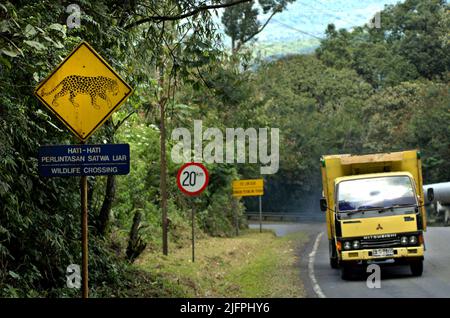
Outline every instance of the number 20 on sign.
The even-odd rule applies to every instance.
[[[207,169],[200,163],[187,163],[180,168],[178,172],[177,179],[177,184],[180,190],[185,194],[190,196],[194,196],[198,195],[205,190],[208,184],[209,180],[209,175]]]

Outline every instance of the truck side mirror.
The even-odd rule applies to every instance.
[[[325,212],[327,209],[327,203],[325,198],[321,198],[320,201],[320,210]]]
[[[430,203],[431,202],[434,200],[434,192],[433,188],[428,188],[427,191],[427,199]]]

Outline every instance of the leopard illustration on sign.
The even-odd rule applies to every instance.
[[[132,89],[108,64],[88,43],[82,41],[47,78],[40,83],[34,92],[38,99],[58,117],[80,140],[84,141],[109,118],[132,93]]]
[[[91,105],[96,108],[101,108],[96,102],[97,96],[101,98],[107,102],[109,109],[111,106],[111,101],[108,97],[107,92],[111,92],[115,96],[119,91],[117,81],[103,76],[92,77],[88,77],[76,75],[71,75],[66,77],[54,88],[49,92],[42,91],[41,96],[51,95],[61,87],[61,90],[53,97],[52,105],[56,107],[58,106],[57,100],[65,95],[70,94],[69,100],[73,106],[79,107],[79,104],[75,102],[74,98],[75,98],[77,94],[88,94],[91,99]]]

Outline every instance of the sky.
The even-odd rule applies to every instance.
[[[263,43],[271,43],[290,42],[299,40],[319,38],[324,37],[324,32],[328,24],[333,23],[339,28],[349,28],[365,24],[378,12],[382,10],[385,5],[395,4],[403,1],[397,0],[297,0],[292,3],[281,13],[275,15],[264,30],[258,36],[258,42]],[[266,18],[262,15],[260,19],[263,24]]]

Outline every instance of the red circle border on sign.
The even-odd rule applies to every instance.
[[[194,162],[188,162],[190,163],[185,163],[179,170],[177,174],[177,185],[180,190],[185,194],[190,196],[194,196],[198,195],[205,190],[207,186],[209,183],[209,175],[208,171],[204,165],[200,163]],[[191,165],[197,166],[201,168],[204,172],[206,177],[206,181],[202,188],[197,191],[193,192],[189,192],[184,189],[181,184],[180,180],[181,176],[181,172],[188,166],[192,166]]]

